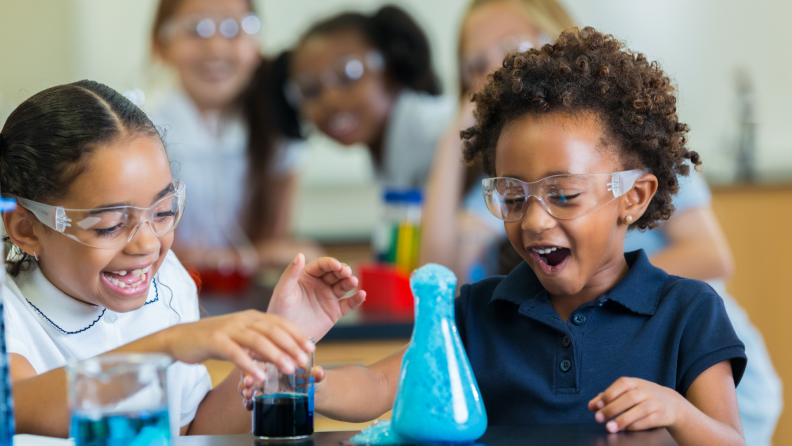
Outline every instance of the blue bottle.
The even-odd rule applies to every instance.
[[[457,279],[449,269],[435,264],[429,264],[413,272],[411,279],[411,287],[415,300],[415,324],[410,345],[404,356],[398,390],[393,411],[392,426],[395,433],[415,443],[467,443],[475,441],[483,435],[487,426],[487,418],[478,387],[456,327],[454,315],[454,295]]]
[[[6,348],[5,337],[4,314],[3,303],[0,299],[0,446],[12,446],[15,429],[15,425],[13,411],[13,403],[9,370],[9,359]],[[3,242],[0,241],[0,290],[4,286],[5,272]],[[5,199],[0,196],[0,213],[13,210],[15,207],[15,201]]]

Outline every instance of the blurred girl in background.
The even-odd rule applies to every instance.
[[[549,43],[565,29],[574,26],[568,14],[555,0],[473,0],[462,21],[458,45],[460,98],[461,105],[455,119],[447,129],[438,146],[426,193],[426,204],[423,212],[420,263],[440,263],[452,269],[460,279],[460,283],[479,280],[497,272],[498,258],[493,247],[506,238],[502,223],[491,216],[481,196],[480,172],[461,163],[461,149],[460,130],[472,126],[474,121],[470,96],[484,85],[488,74],[500,67],[506,53],[518,50],[523,51]],[[484,257],[492,258],[482,263]]]
[[[500,67],[507,52],[540,46],[552,40],[563,30],[574,25],[569,16],[555,0],[473,0],[462,22],[459,43],[461,102],[460,111],[440,143],[430,177],[422,223],[421,263],[435,262],[449,266],[460,276],[472,281],[493,273],[506,274],[522,260],[506,239],[502,224],[488,214],[476,173],[460,163],[462,146],[459,131],[474,124],[472,108],[468,103],[471,95],[483,86],[489,73]],[[641,232],[629,231],[625,243],[625,252],[644,249],[653,264],[671,274],[708,281],[722,297],[737,335],[744,343],[749,360],[745,374],[737,391],[742,424],[747,445],[769,445],[783,404],[780,380],[774,369],[760,333],[750,322],[747,315],[726,291],[724,281],[732,272],[733,264],[730,249],[711,206],[711,195],[703,178],[695,172],[689,178],[680,179],[680,190],[674,201],[676,212],[656,230]],[[456,224],[448,225],[452,215],[456,215]]]
[[[452,117],[456,107],[455,102],[441,96],[438,80],[432,68],[429,45],[425,34],[413,19],[401,9],[387,5],[370,16],[349,11],[314,24],[302,37],[294,50],[286,90],[290,102],[306,120],[327,136],[344,145],[363,144],[368,148],[379,180],[386,185],[400,187],[422,187],[426,181],[438,140]]]
[[[166,95],[150,110],[153,122],[164,130],[166,143],[178,177],[191,185],[190,197],[191,205],[186,212],[173,248],[184,262],[200,269],[251,272],[263,264],[287,264],[300,249],[310,258],[317,256],[317,249],[288,240],[289,218],[296,185],[296,172],[300,143],[294,115],[272,119],[273,100],[269,83],[278,76],[274,71],[278,66],[285,67],[285,62],[262,60],[257,35],[261,25],[250,0],[162,0],[158,7],[152,32],[152,43],[154,55],[175,71],[180,86]]]

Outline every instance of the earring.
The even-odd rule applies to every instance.
[[[38,261],[39,260],[35,251],[34,250],[33,255],[36,261]]]
[[[631,224],[633,220],[633,217],[629,215],[624,218],[626,219],[624,219],[627,224]]]

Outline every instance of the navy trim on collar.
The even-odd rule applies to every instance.
[[[668,274],[662,270],[651,265],[647,256],[643,250],[640,250],[624,254],[630,269],[625,277],[617,283],[615,287],[605,293],[604,298],[618,303],[632,312],[645,315],[653,315],[659,302],[660,294],[663,285],[668,278]],[[493,291],[490,303],[500,300],[509,301],[520,306],[524,303],[533,300],[533,307],[548,298],[546,291],[536,275],[527,263],[523,262],[519,265],[497,285]]]

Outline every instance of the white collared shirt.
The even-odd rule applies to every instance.
[[[14,277],[6,275],[5,285],[2,289],[7,351],[25,357],[38,374],[64,366],[71,360],[81,360],[99,355],[176,324],[197,321],[199,317],[197,290],[194,282],[173,253],[169,252],[155,276],[156,288],[152,283],[146,303],[142,308],[126,313],[116,313],[111,310],[81,302],[65,294],[48,280],[38,267]],[[201,401],[211,388],[211,380],[205,367],[177,362],[169,367],[167,374],[167,386],[172,434],[177,437],[180,427],[191,422]]]

